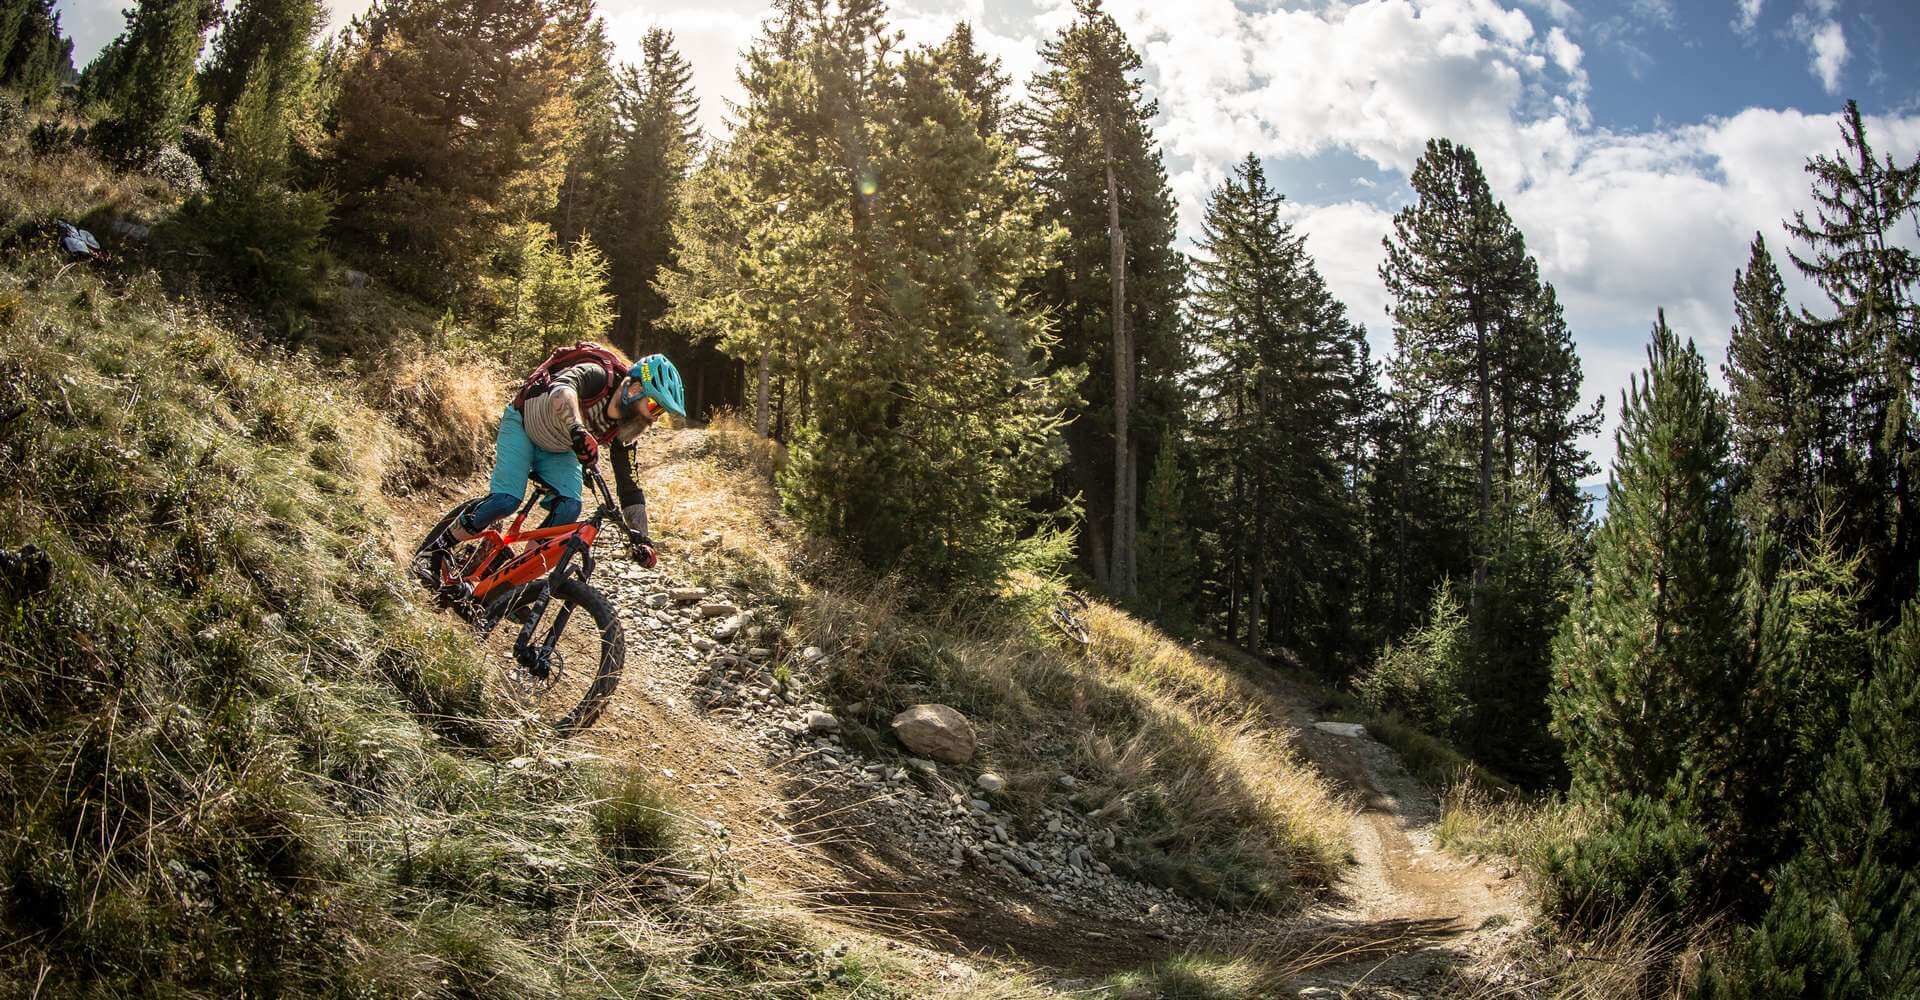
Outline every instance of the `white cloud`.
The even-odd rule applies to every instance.
[[[1583,56],[1582,49],[1572,41],[1561,27],[1555,26],[1549,30],[1547,37],[1547,49],[1554,62],[1569,78],[1568,95],[1576,101],[1583,101],[1589,91],[1589,80],[1581,65]]]
[[[1630,5],[1633,12],[1643,20],[1664,27],[1671,27],[1675,22],[1675,8],[1672,0],[1633,0]]]
[[[1811,69],[1829,95],[1839,94],[1841,73],[1848,57],[1848,48],[1843,28],[1837,21],[1827,20],[1812,29],[1803,39],[1808,47],[1811,57]]]
[[[1750,35],[1756,26],[1764,4],[1764,0],[1736,0],[1736,17],[1733,23],[1734,30],[1743,35]]]

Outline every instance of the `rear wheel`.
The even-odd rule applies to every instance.
[[[612,604],[586,581],[569,577],[550,585],[545,579],[490,602],[488,614],[496,623],[482,645],[501,691],[529,715],[566,734],[584,731],[597,721],[619,682],[625,659],[624,629]],[[525,647],[519,641],[529,621],[537,612]],[[539,599],[550,591],[550,597],[541,608]]]

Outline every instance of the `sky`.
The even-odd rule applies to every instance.
[[[1698,344],[1717,373],[1732,321],[1731,284],[1756,231],[1767,237],[1796,301],[1818,311],[1825,300],[1791,268],[1782,221],[1810,203],[1803,165],[1810,155],[1840,148],[1836,111],[1850,98],[1860,101],[1876,148],[1908,162],[1920,151],[1920,2],[1913,0],[1184,0],[1107,0],[1106,5],[1144,56],[1146,89],[1159,103],[1158,134],[1179,208],[1182,238],[1191,241],[1208,194],[1248,152],[1261,157],[1333,290],[1367,328],[1377,356],[1387,356],[1392,342],[1378,269],[1392,214],[1412,198],[1406,180],[1428,137],[1443,136],[1471,147],[1565,306],[1581,354],[1588,398],[1606,395],[1607,428],[1585,443],[1603,464],[1611,458],[1621,390],[1640,365],[1656,310]],[[706,128],[724,132],[727,100],[740,95],[733,69],[766,13],[759,0],[600,0],[621,57],[634,58],[648,26],[666,26],[692,64]],[[1071,0],[894,0],[891,19],[912,43],[937,41],[963,18],[1020,86],[1039,66],[1039,44],[1071,19]],[[119,0],[57,0],[81,63],[120,30]],[[336,28],[365,6],[364,0],[328,0]]]

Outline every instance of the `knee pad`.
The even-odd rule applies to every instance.
[[[575,522],[579,519],[582,508],[582,503],[579,499],[565,498],[555,498],[549,507],[549,514],[542,526],[547,527]]]
[[[459,526],[469,532],[478,533],[512,512],[518,505],[521,498],[510,494],[500,493],[493,493],[471,508],[459,520]]]

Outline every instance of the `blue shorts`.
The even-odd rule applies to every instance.
[[[510,404],[503,413],[496,439],[496,461],[489,485],[490,492],[523,499],[530,474],[535,474],[556,491],[561,499],[580,501],[584,485],[582,468],[578,458],[571,452],[551,452],[536,447],[526,433],[520,411]]]

